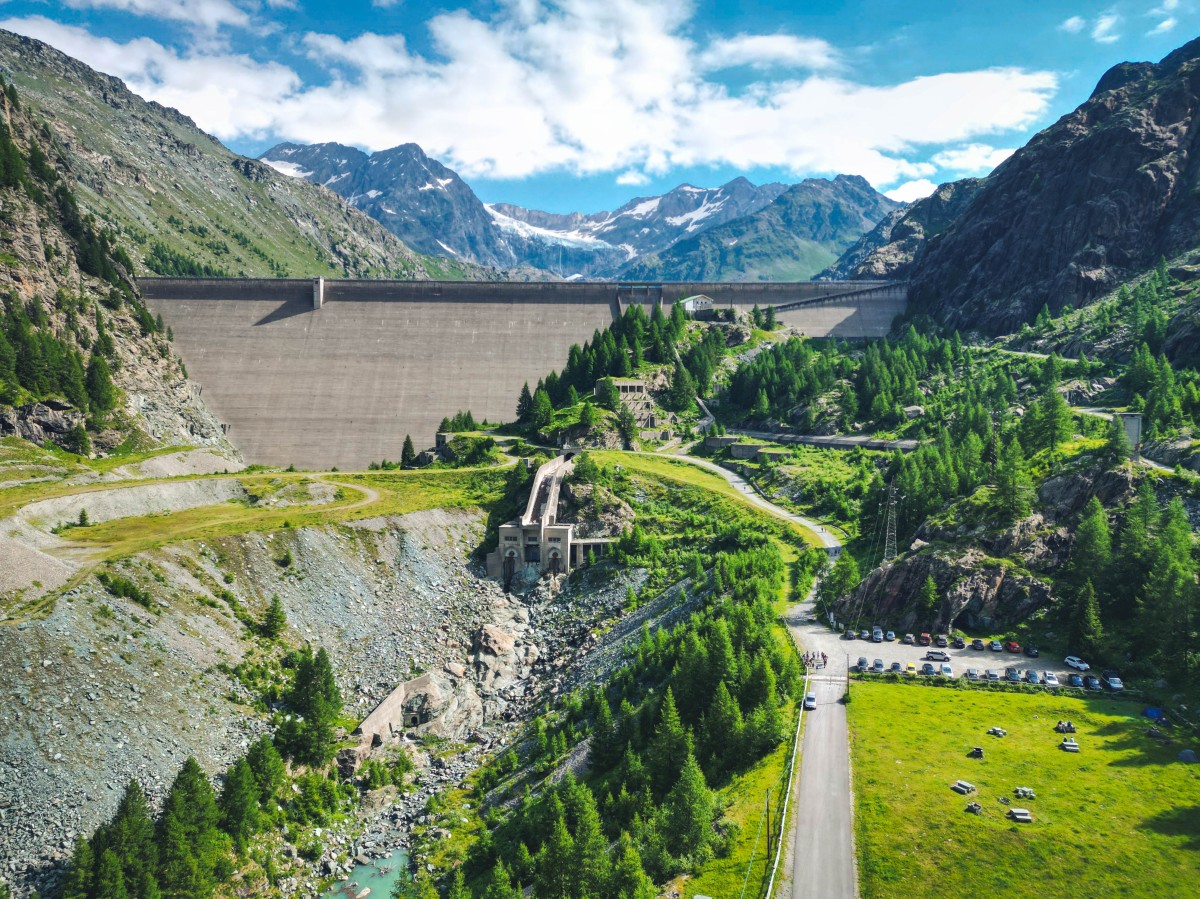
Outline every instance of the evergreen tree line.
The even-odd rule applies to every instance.
[[[22,402],[60,396],[85,413],[98,418],[115,406],[117,395],[105,351],[112,351],[111,339],[108,335],[100,311],[96,310],[97,341],[86,363],[78,341],[78,334],[56,335],[41,299],[35,296],[26,305],[10,294],[4,301],[0,326],[0,402],[14,405]]]
[[[683,355],[683,364],[689,383],[680,385],[680,367],[675,360],[675,349],[685,333],[688,317],[681,303],[675,303],[668,314],[657,304],[648,317],[641,305],[630,305],[622,316],[602,331],[595,331],[591,340],[582,345],[572,344],[563,372],[552,371],[531,390],[527,383],[521,390],[516,409],[517,422],[541,429],[548,425],[554,410],[574,406],[583,398],[590,397],[604,379],[633,377],[644,363],[677,364],[669,404],[678,410],[689,408],[698,385],[707,386],[715,368],[711,342],[688,348]],[[607,394],[597,396],[598,405],[620,413],[619,395]],[[716,339],[723,349],[724,343],[717,333]]]
[[[1197,595],[1197,561],[1191,526],[1180,498],[1175,497],[1164,507],[1159,503],[1151,477],[1143,478],[1135,498],[1110,516],[1094,496],[1082,512],[1069,560],[1058,582],[1059,593],[1066,598],[1062,606],[1063,623],[1073,651],[1101,657],[1129,659],[1131,674],[1166,676],[1178,683],[1195,681],[1200,663],[1200,599]]]
[[[582,781],[569,776],[533,795],[527,787],[518,805],[476,843],[451,887],[450,896],[515,897],[528,886],[539,899],[641,898],[655,896],[653,884],[698,868],[728,847],[736,828],[721,821],[713,790],[748,768],[790,736],[788,706],[802,691],[803,675],[794,651],[780,637],[772,600],[779,595],[787,569],[773,544],[753,540],[717,554],[707,576],[701,569],[692,589],[709,591],[704,607],[674,627],[644,632],[630,660],[609,682],[569,701],[560,726],[536,728],[533,740],[522,749],[528,763],[544,757],[550,763],[590,733],[589,768]]]
[[[112,819],[75,843],[62,899],[206,899],[234,873],[236,857],[246,854],[252,836],[272,825],[289,822],[323,827],[349,796],[333,775],[319,773],[334,753],[333,729],[342,704],[325,649],[294,652],[287,661],[296,669],[286,700],[290,714],[278,727],[274,740],[264,735],[226,771],[221,791],[215,790],[194,757],[186,761],[174,781],[157,816],[153,815],[140,783],[131,780]],[[296,780],[294,790],[282,790],[288,778],[285,756],[312,769]]]

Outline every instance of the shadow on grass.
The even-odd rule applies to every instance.
[[[1142,822],[1139,827],[1151,830],[1166,836],[1180,836],[1188,839],[1184,848],[1192,850],[1200,850],[1200,806],[1191,805],[1173,808],[1153,816]]]
[[[1163,739],[1152,738],[1148,733],[1155,723],[1140,715],[1142,704],[1124,701],[1088,698],[1085,702],[1089,709],[1108,714],[1127,711],[1130,716],[1128,720],[1112,721],[1096,729],[1087,728],[1091,736],[1106,738],[1106,750],[1129,753],[1123,757],[1110,760],[1108,764],[1115,767],[1130,767],[1161,766],[1169,764],[1183,764],[1177,761],[1177,754],[1185,748],[1194,748],[1199,741],[1183,728],[1160,726]]]

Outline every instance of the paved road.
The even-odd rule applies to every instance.
[[[853,836],[852,801],[846,708],[841,702],[845,689],[845,678],[839,674],[826,674],[822,670],[810,682],[810,689],[817,694],[817,710],[808,713],[802,746],[791,884],[791,899],[849,899],[858,895]]]
[[[682,455],[677,455],[672,457],[712,471],[723,477],[751,503],[776,516],[797,524],[813,532],[833,557],[840,553],[842,544],[828,528],[811,519],[790,512],[764,498],[741,476],[721,466],[704,459]]]

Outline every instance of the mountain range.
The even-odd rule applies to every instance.
[[[952,326],[1001,333],[1018,329],[1046,305],[1053,311],[1084,305],[1158,263],[1200,246],[1200,159],[1194,150],[1200,138],[1200,42],[1197,38],[1157,62],[1122,63],[1107,71],[1085,102],[1031,139],[986,178],[948,183],[895,218],[884,220],[821,276],[908,278],[911,307]],[[1172,322],[1173,331],[1188,323]]]
[[[611,212],[555,214],[502,203],[484,204],[455,172],[410,143],[372,154],[336,143],[305,145],[280,143],[258,158],[284,173],[320,184],[340,194],[349,204],[373,217],[415,250],[500,268],[531,267],[554,277],[678,280],[702,277],[727,280],[770,278],[807,279],[898,205],[859,178],[809,179],[794,186],[772,183],[756,186],[742,176],[714,189],[683,184],[662,195],[635,198]]]

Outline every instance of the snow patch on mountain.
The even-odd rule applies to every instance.
[[[262,159],[261,161],[270,166],[280,173],[290,177],[305,179],[311,176],[313,172],[304,170],[297,164],[285,160],[273,159]],[[282,151],[288,153],[293,152],[289,150]]]
[[[725,204],[728,198],[723,196],[718,201],[707,200],[699,207],[689,212],[679,216],[667,217],[666,221],[671,224],[677,226],[686,224],[686,231],[690,233],[701,227],[703,221],[719,211]],[[696,193],[700,191],[693,189]]]
[[[503,214],[491,204],[483,204],[498,227],[507,232],[519,235],[524,238],[541,240],[545,242],[592,249],[600,249],[613,248],[607,242],[578,230],[568,231],[559,231],[535,226]]]

